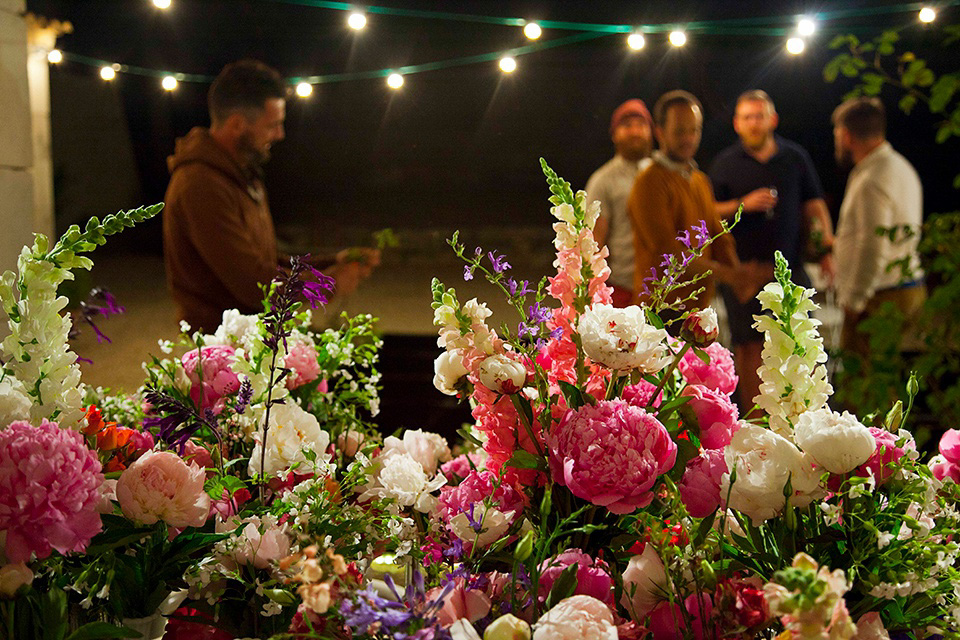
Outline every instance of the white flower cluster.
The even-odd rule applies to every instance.
[[[756,321],[753,326],[766,334],[762,353],[763,363],[758,372],[761,382],[759,395],[753,400],[768,414],[771,429],[788,438],[792,438],[794,426],[799,415],[807,411],[823,408],[833,391],[824,364],[827,359],[822,340],[817,330],[820,321],[809,315],[819,307],[811,299],[815,291],[788,283],[797,299],[796,307],[788,318],[782,319],[785,314],[783,285],[775,282],[766,285],[757,296],[764,310],[773,314],[753,316]]]
[[[647,323],[644,308],[634,305],[623,308],[616,308],[609,304],[597,303],[586,309],[579,319],[577,330],[581,337],[584,352],[591,360],[618,371],[638,370],[646,375],[656,373],[669,364],[671,358],[666,345],[668,335],[665,329],[658,329]]]

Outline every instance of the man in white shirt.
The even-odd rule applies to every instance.
[[[908,319],[920,309],[926,296],[917,248],[922,220],[922,186],[916,170],[902,155],[895,151],[885,137],[886,121],[882,103],[877,98],[856,98],[844,102],[833,114],[836,159],[841,166],[852,166],[841,208],[834,247],[838,304],[844,309],[844,319],[841,346],[865,355],[868,348],[865,336],[855,332],[856,326],[887,302],[892,302]],[[877,233],[877,228],[898,228],[895,240]],[[904,234],[903,227],[908,227],[914,233]]]
[[[610,133],[616,151],[615,156],[595,171],[586,184],[587,202],[600,201],[601,211],[594,232],[598,244],[608,246],[610,254],[608,262],[611,272],[608,282],[614,289],[613,306],[623,307],[636,303],[633,289],[634,271],[634,255],[632,222],[626,208],[628,198],[637,173],[649,164],[652,147],[652,119],[646,106],[641,100],[633,99],[622,103],[611,116]]]

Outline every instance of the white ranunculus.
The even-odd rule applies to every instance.
[[[641,620],[663,600],[667,583],[665,568],[653,545],[646,544],[642,554],[631,557],[622,577],[624,588],[621,600],[623,606],[635,620]]]
[[[389,435],[384,441],[382,456],[393,453],[404,453],[408,454],[421,465],[427,475],[432,476],[436,471],[438,463],[449,461],[452,457],[447,441],[438,434],[427,432],[418,429],[404,431],[402,439]]]
[[[28,420],[31,404],[32,404],[21,383],[8,373],[0,382],[0,429],[6,428],[11,422],[19,420]]]
[[[393,499],[391,510],[397,511],[410,507],[425,513],[430,511],[436,503],[436,498],[430,494],[445,484],[446,480],[442,474],[438,474],[431,480],[425,472],[421,464],[409,454],[394,451],[380,456],[374,461],[379,468],[369,483],[362,488],[361,500],[380,499]]]
[[[855,416],[845,411],[841,414],[826,408],[805,412],[799,415],[794,432],[794,438],[798,446],[829,472],[836,474],[843,474],[851,471],[868,460],[875,450],[876,442],[869,429],[860,423]]]
[[[317,418],[304,410],[290,399],[284,403],[273,405],[270,409],[269,428],[267,434],[263,473],[269,476],[274,475],[287,469],[296,463],[300,463],[300,468],[308,467],[312,469],[304,452],[311,451],[316,457],[315,465],[320,465],[330,460],[326,450],[330,442],[329,434],[320,428]],[[255,444],[249,463],[249,471],[251,475],[260,474],[262,442],[262,427],[254,434]]]
[[[577,330],[581,337],[584,351],[591,360],[619,371],[638,370],[646,374],[657,373],[671,361],[666,348],[667,331],[656,328],[646,322],[644,309],[635,305],[620,309],[607,304],[597,303],[588,308],[581,316]]]
[[[755,525],[779,514],[785,504],[784,489],[789,479],[793,489],[792,505],[805,508],[818,494],[821,471],[811,457],[803,453],[789,440],[765,428],[744,423],[724,450],[725,459],[728,469],[733,470],[736,466],[736,478],[731,489],[729,472],[723,474],[721,482],[721,496],[729,496],[728,507],[747,515]]]
[[[462,364],[462,355],[461,350],[457,349],[446,351],[436,358],[434,365],[435,374],[433,384],[438,390],[447,395],[457,395],[455,387],[458,381],[469,372]]]
[[[480,523],[480,532],[476,531],[470,523],[470,519],[466,513],[462,512],[453,517],[449,522],[448,526],[452,533],[463,542],[472,544],[475,549],[483,549],[501,538],[508,530],[514,519],[515,511],[502,512],[492,507],[484,509],[482,505],[479,509],[475,509],[472,515],[474,521]]]
[[[503,354],[498,354],[487,357],[478,367],[478,376],[482,384],[496,393],[511,394],[519,392],[525,383],[527,375],[526,367],[521,363]]]

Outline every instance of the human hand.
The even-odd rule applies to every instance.
[[[750,192],[742,199],[744,211],[765,212],[773,208],[777,203],[777,197],[774,190],[767,187],[763,187]]]
[[[833,287],[836,276],[836,272],[832,253],[827,253],[821,258],[820,263],[821,273],[824,279],[825,284],[828,289]]]
[[[773,279],[773,264],[755,261],[748,261],[740,264],[734,271],[734,278],[732,284],[734,294],[740,303],[745,303],[755,296],[763,286]]]
[[[361,267],[360,273],[363,279],[368,277],[374,268],[380,264],[381,257],[381,253],[379,249],[364,247],[352,247],[339,251],[335,257],[336,263],[341,265],[346,264],[355,264]]]
[[[334,278],[335,282],[334,294],[336,297],[347,296],[354,292],[357,288],[362,280],[366,278],[369,273],[370,268],[365,266],[363,263],[355,261],[346,261],[342,262],[338,261],[326,269],[324,273],[329,276]]]

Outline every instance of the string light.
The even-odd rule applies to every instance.
[[[669,43],[675,47],[681,47],[685,45],[687,41],[687,37],[684,31],[680,30],[675,30],[670,32],[669,37]]]
[[[531,40],[535,40],[539,38],[542,34],[542,30],[538,23],[534,22],[528,22],[524,27],[523,33],[527,38]]]
[[[929,7],[923,7],[919,12],[919,20],[924,23],[929,23],[933,22],[936,18],[936,12],[933,8]]]
[[[514,57],[508,56],[503,56],[499,61],[499,68],[505,73],[511,73],[515,71],[517,67],[517,63]]]
[[[155,7],[161,9],[165,10],[171,8],[171,0],[152,0]]]
[[[631,33],[627,38],[627,44],[629,48],[635,51],[642,49],[645,45],[645,40],[644,36],[640,33]]]
[[[387,85],[392,89],[398,89],[402,87],[404,83],[404,79],[402,75],[398,73],[391,73],[387,78]]]
[[[803,39],[799,37],[792,37],[787,40],[786,45],[786,49],[790,54],[794,55],[798,55],[804,51],[805,47],[805,43]]]
[[[110,81],[114,80],[116,76],[116,72],[112,66],[105,66],[100,69],[100,75],[102,79],[106,81]]]
[[[363,29],[366,25],[367,21],[365,14],[358,12],[354,12],[349,15],[347,22],[350,28],[358,31]]]
[[[799,20],[797,27],[797,32],[800,36],[807,37],[812,36],[816,29],[816,23],[811,18],[803,18]]]
[[[313,91],[313,87],[310,83],[306,82],[301,82],[296,85],[295,90],[296,95],[301,98],[306,98],[310,96]]]
[[[177,88],[178,84],[177,78],[171,75],[166,75],[162,80],[161,85],[164,90],[173,92]]]
[[[47,55],[48,62],[52,64],[60,64],[63,60],[63,53],[58,49],[52,49]]]

